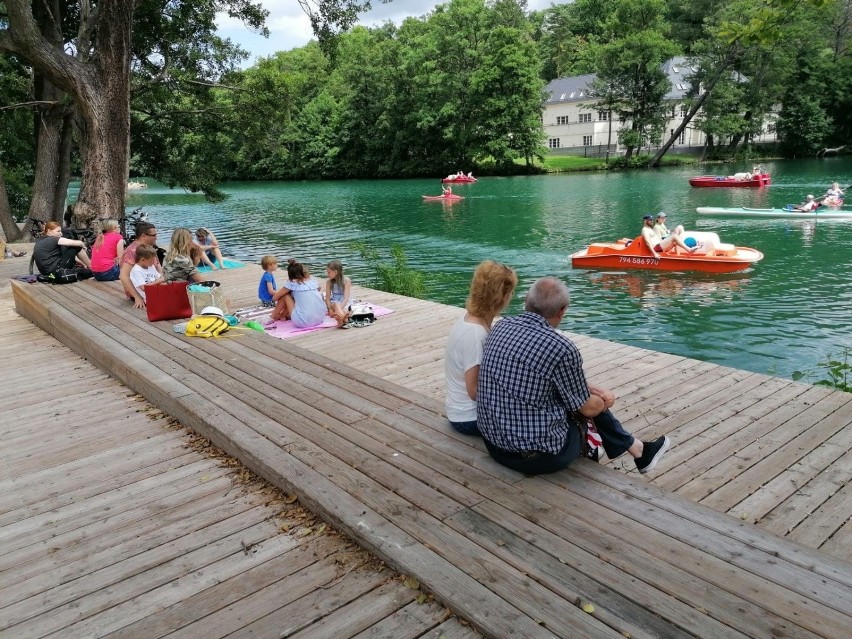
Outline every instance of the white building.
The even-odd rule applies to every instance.
[[[595,73],[578,76],[554,79],[544,88],[548,96],[542,116],[547,146],[552,150],[563,149],[570,153],[590,151],[589,155],[606,153],[607,149],[614,153],[623,150],[618,144],[618,132],[624,124],[618,120],[618,116],[596,108],[597,100],[589,91],[595,77]],[[671,83],[671,88],[664,98],[670,105],[670,118],[667,123],[663,143],[667,140],[681,124],[688,110],[683,101],[689,88],[688,76],[695,71],[683,57],[675,57],[662,65]],[[684,130],[674,144],[672,150],[701,147],[705,144],[704,133],[694,128],[695,119]],[[776,142],[775,124],[775,114],[768,114],[762,135],[752,137],[752,142]]]

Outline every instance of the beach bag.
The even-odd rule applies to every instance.
[[[187,294],[187,281],[176,281],[164,283],[147,285],[145,289],[146,297],[146,309],[147,317],[150,322],[165,320],[184,319],[192,316],[192,311]]]
[[[211,337],[215,337],[227,331],[230,327],[230,323],[224,317],[217,315],[199,315],[191,318],[188,322],[185,331],[186,336]]]
[[[215,281],[206,281],[194,283],[189,285],[188,292],[191,309],[193,314],[200,315],[205,307],[217,307],[227,312],[228,308],[220,283]]]
[[[349,307],[349,313],[348,324],[355,326],[367,326],[375,322],[375,316],[372,305],[363,301],[357,300],[351,303]]]

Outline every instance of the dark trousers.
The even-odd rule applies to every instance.
[[[572,425],[561,451],[555,454],[537,451],[515,452],[501,449],[484,440],[487,448],[492,457],[501,464],[527,475],[546,474],[564,469],[583,452],[586,428]],[[626,431],[614,415],[608,409],[593,419],[602,440],[607,457],[614,459],[625,453],[634,442],[633,436]]]

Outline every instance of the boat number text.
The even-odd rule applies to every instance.
[[[659,263],[659,260],[654,258],[631,257],[627,257],[619,256],[619,263],[626,263],[642,265],[655,265]]]

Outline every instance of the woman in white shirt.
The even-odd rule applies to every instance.
[[[476,391],[484,341],[495,318],[510,302],[517,283],[517,275],[511,268],[487,259],[477,267],[471,282],[470,293],[466,302],[467,313],[457,321],[449,334],[445,358],[446,410],[451,426],[461,434],[479,435],[476,423]]]

